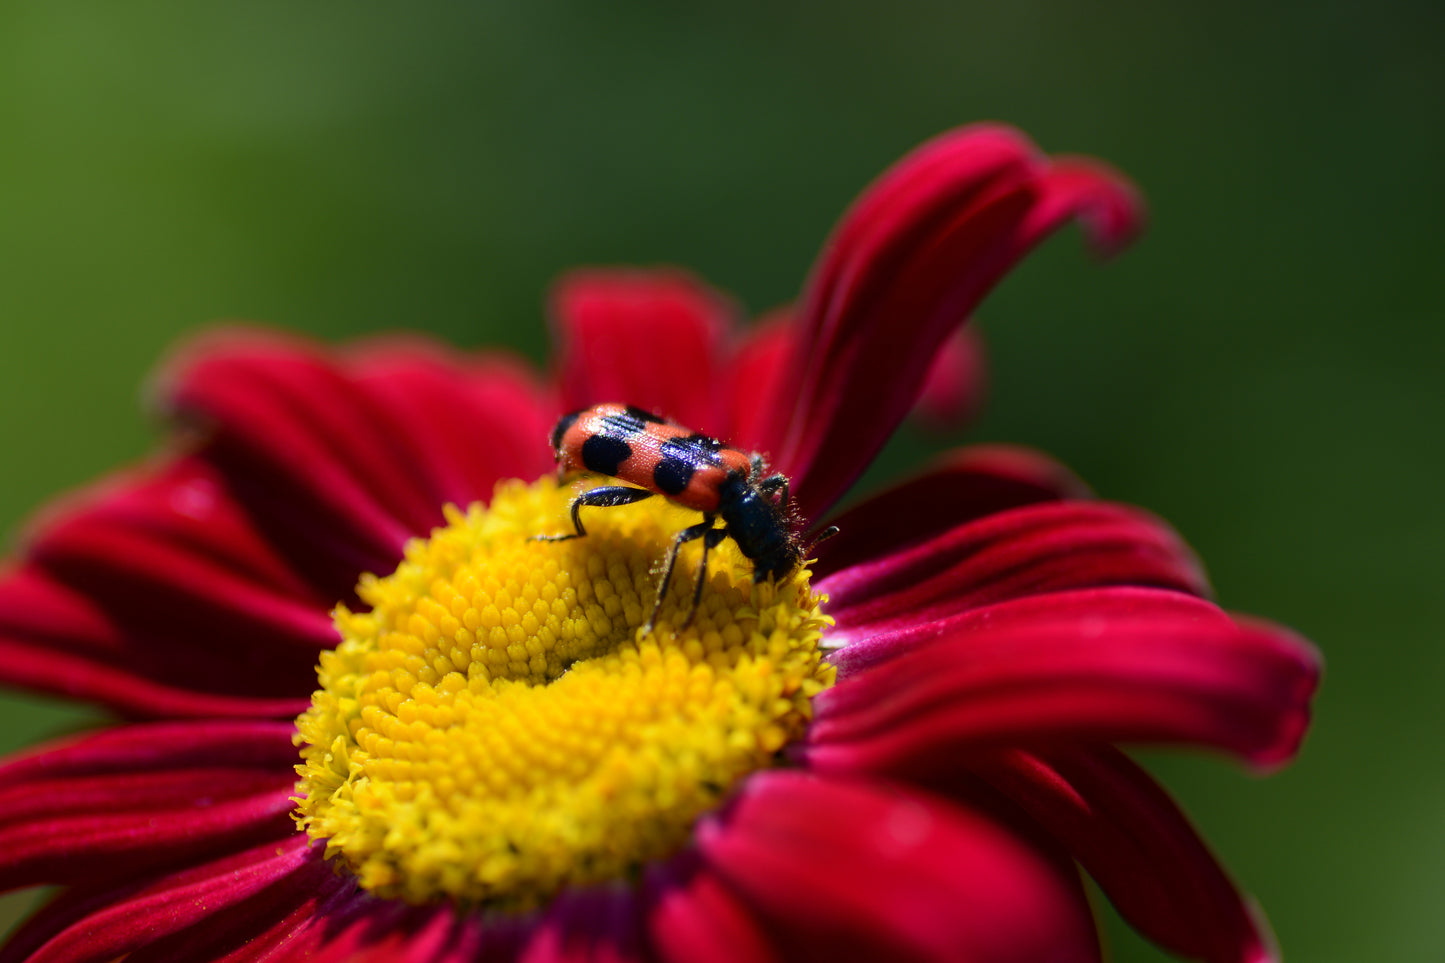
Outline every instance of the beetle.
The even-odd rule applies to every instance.
[[[565,415],[557,422],[550,439],[561,475],[581,471],[605,475],[631,484],[596,487],[577,496],[570,505],[573,533],[535,536],[539,540],[562,541],[587,535],[579,513],[585,507],[618,507],[661,495],[679,505],[702,512],[703,520],[678,532],[669,551],[646,632],[651,633],[672,578],[681,546],[701,538],[703,551],[691,605],[682,627],[689,625],[699,606],[706,573],[707,552],[729,537],[754,565],[753,582],[786,577],[799,565],[804,555],[790,510],[789,481],[783,474],[768,474],[763,456],[743,452],[720,441],[632,405],[606,402]]]

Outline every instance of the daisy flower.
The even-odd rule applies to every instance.
[[[743,333],[727,300],[682,272],[583,272],[563,280],[551,302],[560,352],[550,379],[512,358],[394,337],[334,349],[266,331],[223,331],[185,346],[162,367],[153,395],[175,429],[161,454],[42,511],[0,581],[0,682],[104,706],[123,721],[0,761],[0,888],[60,887],[0,950],[0,961],[715,961],[813,959],[1092,961],[1101,949],[1080,876],[1087,872],[1133,927],[1179,956],[1228,963],[1272,959],[1268,931],[1169,798],[1118,744],[1200,745],[1270,768],[1298,750],[1319,668],[1312,647],[1285,629],[1216,608],[1196,558],[1167,525],[1140,510],[1096,500],[1067,470],[1031,450],[967,447],[831,519],[827,514],[913,407],[966,409],[978,365],[954,330],[1009,267],[1057,226],[1079,218],[1105,253],[1128,241],[1141,218],[1135,194],[1119,176],[1091,160],[1044,157],[1018,132],[992,125],[954,130],[915,150],[865,191],[830,237],[795,308]],[[560,413],[602,402],[631,403],[759,454],[790,479],[798,539],[833,521],[841,532],[785,578],[758,580],[730,541],[713,549],[697,613],[688,617],[701,546],[689,545],[650,632],[661,559],[695,515],[660,497],[587,515],[588,537],[552,542],[584,480],[557,479],[547,438]]]

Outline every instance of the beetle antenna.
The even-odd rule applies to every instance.
[[[838,526],[834,525],[830,525],[818,533],[809,543],[803,553],[804,557],[811,556],[814,549],[818,544],[838,534],[839,530]]]

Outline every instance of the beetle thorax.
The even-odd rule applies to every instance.
[[[735,471],[719,487],[720,502],[718,512],[739,549],[755,566],[755,581],[761,581],[770,576],[781,578],[790,573],[799,563],[801,556],[788,519],[776,503],[757,490],[744,474]]]

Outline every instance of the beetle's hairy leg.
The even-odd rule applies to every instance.
[[[647,490],[624,486],[603,486],[584,492],[572,501],[570,508],[570,515],[575,531],[571,533],[555,535],[541,535],[533,536],[533,540],[548,541],[559,541],[582,537],[587,534],[580,517],[580,510],[584,507],[617,507],[637,502],[652,497],[655,493]]]

